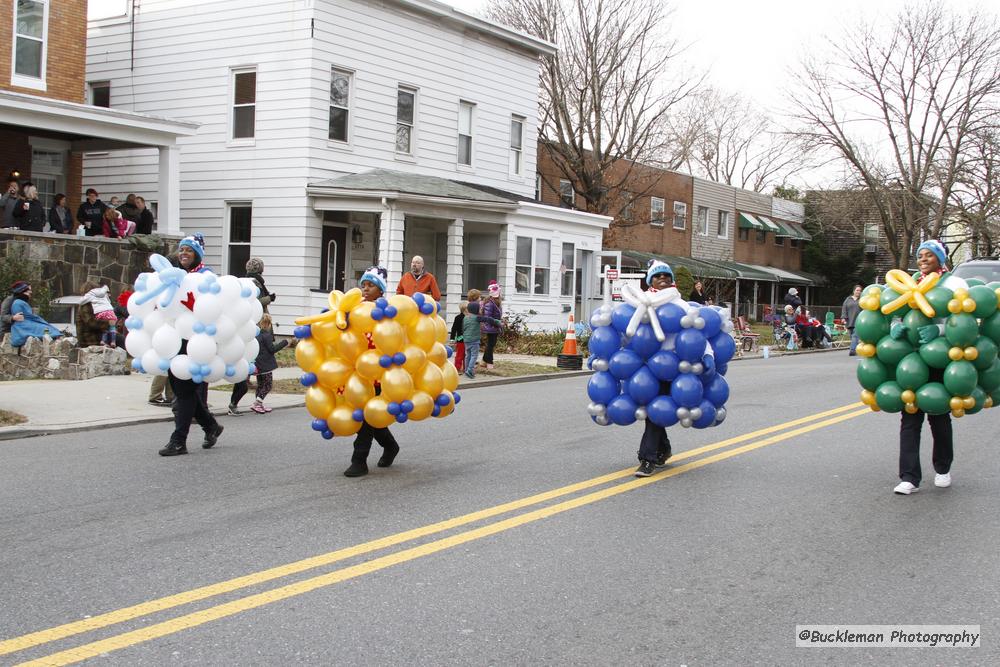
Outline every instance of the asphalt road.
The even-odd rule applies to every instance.
[[[376,444],[365,479],[345,479],[351,440],[324,441],[309,429],[309,416],[301,409],[222,419],[227,429],[217,448],[169,460],[155,455],[170,431],[165,423],[0,442],[0,665],[46,657],[48,664],[222,665],[654,664],[658,665],[843,664],[999,664],[1000,463],[995,455],[1000,408],[957,421],[953,488],[935,489],[925,427],[924,486],[916,496],[895,496],[898,416],[860,412],[851,360],[840,352],[732,363],[729,420],[704,431],[671,428],[675,458],[664,472],[642,481],[632,477],[641,426],[599,428],[586,418],[585,377],[468,390],[453,417],[393,427],[403,449],[392,469],[378,469]],[[980,624],[983,637],[979,648],[795,648],[795,626],[806,624]]]

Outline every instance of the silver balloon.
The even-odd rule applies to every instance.
[[[690,428],[693,424],[693,420],[689,417],[687,417],[680,420],[680,422],[681,426],[685,428]]]
[[[606,415],[599,415],[594,417],[594,421],[599,425],[608,425],[608,419]]]
[[[680,419],[684,419],[689,417],[690,413],[690,409],[683,407],[679,407],[676,411],[676,416]]]
[[[606,412],[606,406],[595,402],[591,402],[587,408],[588,413],[593,416],[601,415]]]
[[[695,408],[691,409],[689,415],[691,419],[696,421],[702,417],[703,413],[700,407]]]
[[[697,375],[704,373],[704,368],[703,364],[699,362],[694,362],[696,363],[691,364],[690,373]]]
[[[725,419],[727,415],[727,410],[723,407],[717,408],[715,422],[717,424],[722,423]]]
[[[684,373],[690,373],[692,369],[692,364],[685,360],[679,361],[678,368],[679,372]]]
[[[728,333],[733,332],[734,326],[731,320],[725,320],[721,328],[722,332]]]
[[[639,406],[635,412],[635,416],[636,420],[647,420],[647,412],[645,407]]]
[[[705,326],[705,320],[701,317],[696,317],[693,322],[693,327],[696,329],[703,329]]]
[[[694,317],[690,315],[684,315],[680,320],[680,324],[682,328],[692,328],[694,321]]]
[[[609,361],[605,359],[598,358],[593,361],[591,365],[594,371],[607,371],[609,367]]]

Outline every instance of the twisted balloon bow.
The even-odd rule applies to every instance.
[[[142,305],[160,294],[166,293],[160,303],[160,307],[165,308],[169,305],[183,282],[186,273],[183,269],[173,266],[164,256],[157,254],[152,254],[149,259],[150,264],[158,275],[160,283],[156,288],[147,291],[146,276],[141,274],[135,285],[137,294],[136,303]]]
[[[630,337],[634,336],[640,324],[647,315],[650,323],[658,341],[663,342],[666,338],[656,314],[656,309],[667,303],[683,300],[678,290],[672,287],[667,289],[654,292],[641,290],[632,283],[625,283],[622,288],[622,294],[623,300],[636,308],[626,328],[626,335]]]
[[[901,295],[881,307],[882,314],[889,314],[906,305],[919,310],[926,316],[930,318],[936,317],[934,309],[927,300],[926,293],[936,286],[940,278],[940,273],[930,273],[922,277],[919,283],[909,274],[899,269],[892,269],[886,275],[886,284]]]
[[[302,317],[295,320],[296,324],[303,325],[309,325],[320,322],[334,322],[336,327],[341,331],[346,330],[348,325],[347,318],[348,313],[363,301],[361,290],[357,288],[353,288],[346,293],[336,290],[329,293],[328,300],[330,307],[327,311],[314,315]]]

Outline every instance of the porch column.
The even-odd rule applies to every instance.
[[[180,213],[180,148],[176,145],[158,146],[159,156],[158,189],[160,198],[158,204],[158,230],[168,234],[181,235]]]
[[[381,212],[379,247],[379,264],[387,269],[387,284],[390,294],[395,293],[395,289],[403,271],[403,243],[405,228],[404,214],[394,206],[390,204]]]
[[[503,291],[504,298],[516,293],[515,281],[514,256],[516,249],[516,238],[511,225],[506,224],[501,227],[499,235],[497,267],[497,281]]]
[[[453,317],[459,313],[459,306],[464,297],[464,219],[457,218],[448,223],[446,252],[447,272],[447,282],[443,287],[446,294],[445,301],[442,305],[446,321],[450,321]]]

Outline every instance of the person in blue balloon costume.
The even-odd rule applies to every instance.
[[[589,341],[591,356],[587,363],[595,372],[588,385],[589,415],[599,425],[629,425],[640,419],[646,422],[638,454],[637,477],[647,477],[666,464],[672,449],[665,429],[679,423],[684,427],[707,428],[725,420],[729,388],[723,376],[735,351],[735,344],[731,335],[732,324],[725,309],[685,302],[673,283],[673,272],[668,264],[654,259],[647,268],[645,292],[627,282],[622,289],[623,302],[614,307],[607,301],[591,317],[592,334]]]

